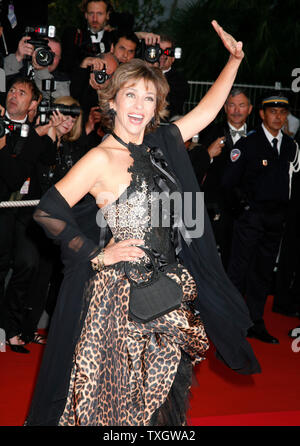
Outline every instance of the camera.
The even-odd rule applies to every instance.
[[[175,59],[180,59],[181,57],[182,52],[181,48],[167,48],[164,50],[161,49],[159,44],[157,43],[154,45],[147,45],[144,39],[141,39],[136,52],[136,57],[146,61],[150,63],[153,63],[158,62],[162,54],[164,54],[167,56],[171,57],[175,57]]]
[[[91,70],[94,74],[96,83],[98,84],[102,84],[106,82],[107,80],[111,78],[111,75],[107,74],[106,69],[106,67],[105,64],[102,70]]]
[[[40,117],[40,125],[44,125],[48,123],[50,115],[55,111],[58,111],[64,115],[69,115],[73,117],[75,117],[79,116],[81,112],[81,108],[76,105],[70,105],[70,106],[62,104],[55,104],[52,100],[44,99],[43,99],[40,104],[38,108],[38,113]]]
[[[6,134],[16,131],[20,131],[20,136],[25,137],[27,137],[29,132],[29,125],[27,124],[16,123],[2,117],[0,117],[0,138],[1,138]]]
[[[25,27],[25,35],[31,38],[27,42],[34,46],[35,49],[36,61],[39,65],[44,67],[48,66],[52,64],[55,56],[48,44],[47,38],[54,38],[56,31],[55,26],[49,25],[51,26],[43,27],[38,26],[36,27]]]

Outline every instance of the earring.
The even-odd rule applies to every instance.
[[[109,112],[113,117],[116,115],[116,111],[112,108],[111,109],[110,107]]]

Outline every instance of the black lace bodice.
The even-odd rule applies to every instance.
[[[136,238],[143,239],[146,246],[159,253],[170,254],[174,251],[173,242],[173,200],[170,200],[170,194],[172,198],[176,188],[168,178],[162,178],[162,174],[155,167],[150,161],[151,152],[149,148],[143,144],[139,146],[129,143],[128,148],[133,159],[133,163],[128,170],[131,174],[131,181],[129,185],[116,201],[107,205],[102,208],[102,212],[112,232],[115,241],[119,241],[130,238]]]

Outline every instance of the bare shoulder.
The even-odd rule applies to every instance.
[[[97,146],[86,153],[58,183],[56,183],[56,187],[70,205],[71,207],[78,202],[82,197],[93,189],[97,183],[101,182],[101,181],[109,163],[109,158],[106,151],[99,146]]]
[[[109,162],[109,153],[106,147],[101,144],[99,144],[99,145],[91,149],[80,159],[84,161],[84,162],[95,163],[102,163]]]

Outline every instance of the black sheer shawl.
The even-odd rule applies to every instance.
[[[42,198],[34,215],[35,220],[43,227],[47,235],[61,246],[61,254],[64,265],[64,278],[60,290],[55,310],[52,318],[46,346],[33,399],[27,420],[25,425],[41,425],[46,426],[57,425],[65,404],[68,388],[74,350],[79,337],[86,310],[86,303],[83,298],[85,287],[94,273],[89,260],[98,254],[103,246],[107,243],[110,237],[109,233],[102,233],[102,239],[99,238],[99,228],[96,222],[96,214],[98,210],[94,198],[88,195],[77,205],[72,210],[57,189],[53,185]]]
[[[215,346],[217,351],[217,357],[222,360],[232,369],[243,374],[260,373],[260,367],[246,336],[249,327],[253,325],[249,315],[248,309],[243,298],[231,282],[225,272],[219,255],[217,251],[216,244],[210,221],[205,208],[204,209],[204,233],[202,237],[192,238],[192,242],[188,246],[182,238],[182,249],[180,256],[182,262],[189,270],[196,281],[198,292],[198,297],[195,303],[196,307],[199,311],[209,338]],[[194,195],[201,191],[179,129],[176,125],[172,124],[168,126],[162,126],[154,133],[145,136],[144,142],[151,147],[160,147],[170,168],[175,174],[181,186],[183,192],[189,192]],[[195,208],[192,215],[196,215]],[[192,205],[195,206],[195,198]]]
[[[35,214],[36,221],[43,226],[47,235],[61,245],[62,259],[65,266],[64,278],[59,294],[55,311],[52,319],[46,348],[26,425],[57,425],[66,401],[74,351],[80,333],[86,310],[83,297],[85,288],[94,273],[89,262],[111,238],[110,230],[99,228],[96,221],[97,211],[101,214],[92,197],[88,195],[72,209],[54,186],[42,198]],[[219,257],[208,216],[205,213],[205,231],[203,237],[192,239],[192,243],[185,243],[182,238],[180,257],[183,263],[190,271],[194,277],[199,291],[196,306],[200,313],[209,337],[216,348],[218,357],[228,366],[239,373],[250,374],[260,372],[260,367],[250,345],[246,339],[247,330],[252,325],[245,302],[226,275]],[[146,136],[144,142],[151,147],[159,147],[164,153],[167,163],[176,176],[183,191],[196,193],[200,191],[193,169],[178,128],[174,125],[160,127],[155,133]]]

